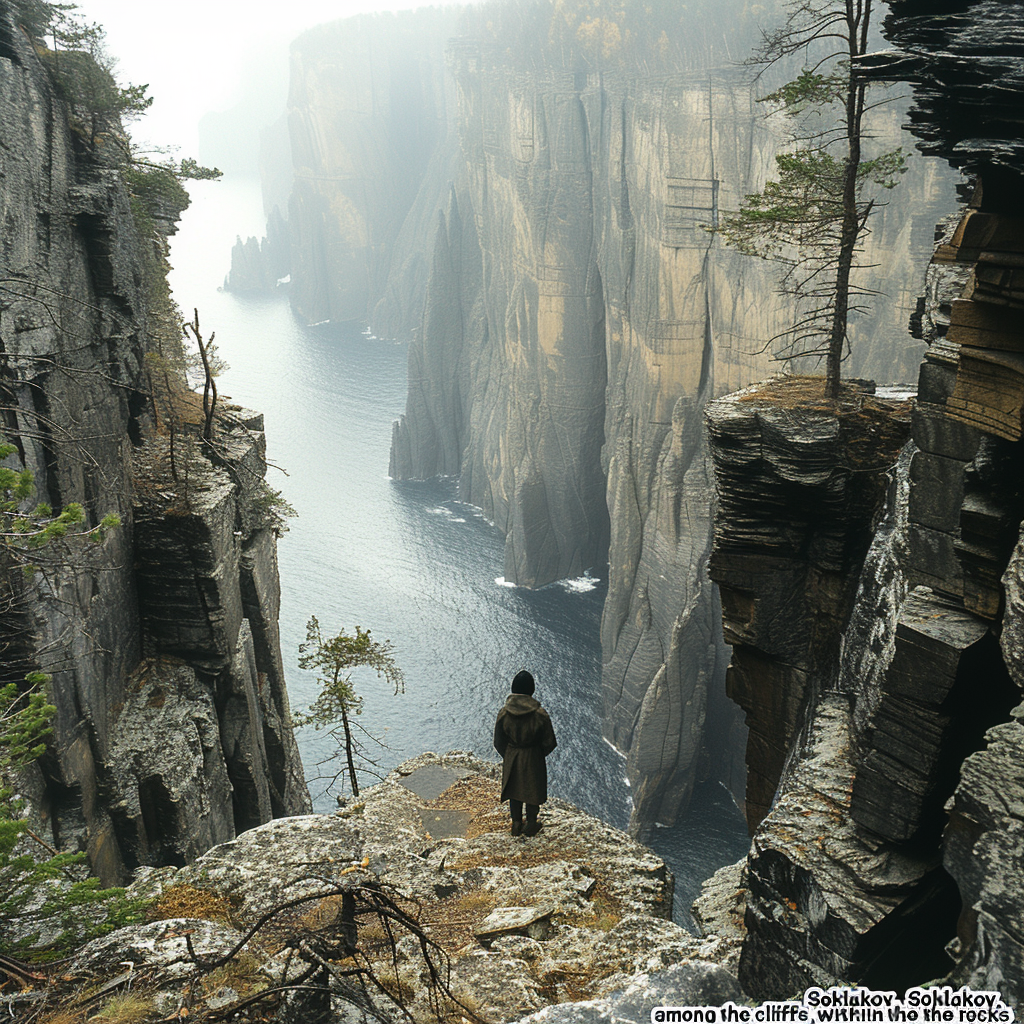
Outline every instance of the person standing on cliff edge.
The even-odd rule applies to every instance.
[[[511,820],[511,835],[534,836],[542,829],[538,821],[539,805],[547,801],[547,783],[546,758],[557,746],[553,728],[548,714],[533,696],[535,685],[533,676],[526,670],[517,673],[512,681],[510,694],[498,715],[494,729],[494,746],[503,759],[501,801],[509,800]],[[522,821],[524,804],[526,812],[525,829]]]

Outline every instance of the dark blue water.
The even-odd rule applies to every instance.
[[[188,312],[196,305],[230,367],[220,382],[222,393],[265,414],[269,460],[287,471],[267,474],[299,513],[279,546],[282,592],[281,639],[293,707],[305,706],[315,695],[315,679],[296,663],[308,618],[316,614],[325,633],[360,626],[393,643],[395,657],[406,677],[406,693],[397,696],[369,670],[353,676],[364,703],[361,725],[387,743],[379,762],[384,770],[426,750],[464,749],[495,760],[490,731],[514,673],[527,667],[537,678],[537,696],[551,713],[560,744],[549,760],[550,792],[622,828],[630,813],[623,758],[601,739],[599,623],[606,581],[580,578],[533,592],[503,585],[503,540],[477,509],[457,502],[454,480],[399,484],[386,477],[392,423],[405,408],[407,346],[377,339],[357,327],[305,326],[293,316],[284,294],[270,298],[239,297],[219,291],[234,234],[260,233],[258,193],[252,185],[223,182],[194,184],[194,200],[173,243],[171,280],[177,302]],[[684,913],[704,877],[746,851],[742,821],[723,789],[702,789],[686,825],[657,831],[652,842],[677,873],[677,913]],[[304,728],[298,738],[317,810],[331,811],[335,801],[316,777],[336,774],[333,741],[325,734]]]

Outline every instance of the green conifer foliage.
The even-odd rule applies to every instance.
[[[741,210],[725,213],[716,229],[726,242],[747,254],[782,263],[786,267],[780,291],[797,299],[798,317],[791,327],[772,340],[781,359],[810,355],[826,359],[827,397],[838,398],[842,362],[848,352],[848,318],[863,308],[862,301],[868,294],[853,279],[871,215],[887,190],[894,188],[907,167],[900,148],[870,156],[864,151],[868,85],[857,76],[856,60],[867,52],[873,0],[783,0],[787,20],[778,28],[764,33],[763,42],[749,63],[766,67],[797,56],[808,63],[797,78],[761,99],[785,113],[791,128],[792,147],[776,157],[777,177],[760,192],[746,196]]]
[[[15,957],[41,960],[73,948],[88,938],[140,918],[140,905],[126,899],[123,889],[102,889],[97,879],[88,877],[84,853],[59,853],[33,832],[24,816],[25,806],[15,790],[19,773],[45,753],[55,707],[49,701],[50,678],[44,672],[28,672],[22,685],[12,682],[0,687],[0,956],[5,962]],[[0,547],[7,570],[21,568],[31,571],[40,551],[74,535],[100,541],[106,531],[119,525],[120,519],[113,513],[91,528],[85,528],[86,514],[81,505],[71,504],[56,513],[44,503],[30,504],[35,485],[31,471],[0,464]],[[0,440],[0,460],[9,460],[18,450],[11,444]],[[51,558],[60,562],[62,556],[54,551]]]

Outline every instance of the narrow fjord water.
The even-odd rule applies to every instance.
[[[369,628],[377,638],[389,638],[406,679],[406,694],[396,696],[369,671],[354,678],[365,703],[361,724],[386,741],[380,764],[385,770],[425,750],[464,749],[495,760],[490,731],[512,675],[524,666],[536,675],[538,697],[552,715],[560,746],[549,759],[549,791],[622,828],[629,818],[629,801],[622,757],[601,739],[599,627],[605,580],[580,579],[532,591],[502,585],[503,540],[477,509],[457,502],[455,481],[396,483],[387,478],[391,425],[405,407],[407,345],[374,338],[356,326],[305,326],[291,312],[285,292],[263,299],[220,292],[235,236],[263,235],[258,184],[226,181],[192,183],[192,204],[172,242],[172,289],[184,313],[198,307],[203,328],[212,332],[229,369],[220,380],[220,392],[265,414],[269,460],[289,474],[269,470],[268,479],[299,512],[279,547],[282,592],[281,639],[293,707],[307,705],[315,690],[314,678],[296,665],[307,619],[316,614],[324,630]],[[721,786],[700,789],[686,824],[657,830],[652,844],[676,872],[676,917],[684,922],[703,878],[745,853],[747,842],[741,817]],[[317,776],[333,776],[331,739],[308,728],[298,737],[316,808],[327,813],[335,804]]]

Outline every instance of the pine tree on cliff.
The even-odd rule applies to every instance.
[[[902,150],[895,149],[867,158],[864,152],[867,85],[857,74],[857,59],[867,52],[873,0],[786,0],[787,19],[781,27],[763,33],[762,43],[748,63],[765,69],[801,54],[806,64],[797,78],[761,99],[778,105],[789,119],[792,148],[776,157],[777,177],[760,192],[746,196],[740,211],[724,214],[717,231],[738,250],[785,265],[781,291],[797,299],[798,317],[790,328],[770,340],[780,359],[808,356],[826,359],[826,397],[838,399],[842,362],[849,350],[848,323],[850,314],[864,309],[857,301],[871,293],[852,282],[870,216],[880,204],[881,194],[895,187],[906,168]]]
[[[347,772],[353,796],[359,794],[358,771],[375,774],[376,762],[369,755],[359,733],[377,745],[384,746],[383,741],[360,726],[354,718],[362,713],[362,699],[356,692],[351,678],[353,670],[360,667],[371,668],[394,687],[395,695],[404,691],[404,677],[393,657],[390,641],[373,641],[370,631],[357,626],[354,635],[342,630],[334,637],[325,637],[316,616],[312,616],[307,624],[307,640],[299,648],[299,664],[302,669],[316,671],[320,692],[307,711],[298,713],[293,717],[298,726],[313,725],[315,729],[325,728],[336,742],[339,754],[344,755],[344,766],[332,777],[330,785]]]

